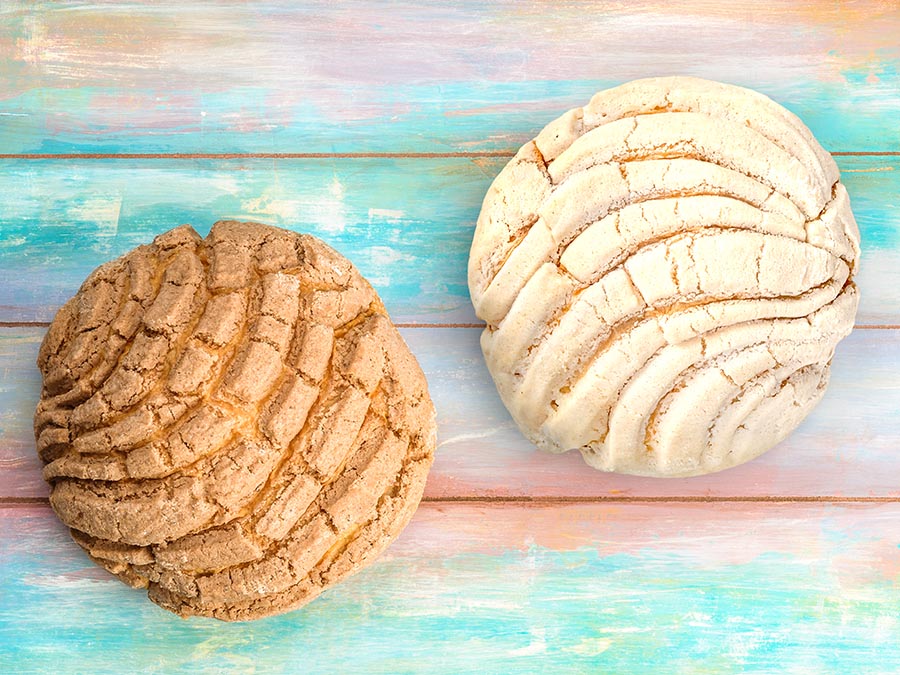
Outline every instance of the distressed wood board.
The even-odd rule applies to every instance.
[[[3,2],[0,9],[0,672],[481,673],[900,673],[900,99],[900,6],[889,0],[773,2],[470,2],[442,3],[208,2]],[[657,480],[601,474],[588,469],[576,454],[553,456],[535,451],[516,430],[484,369],[465,281],[466,256],[484,191],[517,147],[549,121],[602,88],[638,77],[673,73],[706,76],[759,89],[799,114],[839,163],[863,237],[859,326],[838,350],[826,399],[789,439],[754,463],[694,480]],[[39,384],[34,358],[48,321],[91,269],[179,223],[190,222],[202,233],[222,217],[255,219],[319,235],[353,260],[374,284],[426,372],[438,410],[439,448],[422,507],[400,539],[373,565],[298,612],[238,626],[171,616],[90,563],[49,509],[30,430]]]

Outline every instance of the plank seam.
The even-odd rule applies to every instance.
[[[591,496],[479,496],[435,497],[424,497],[422,503],[487,503],[510,504],[536,504],[635,503],[815,503],[819,502],[834,503],[900,503],[900,496],[851,496],[829,495],[698,495],[646,496],[612,495],[597,495]]]
[[[127,159],[153,160],[208,159],[213,160],[236,159],[386,159],[394,158],[403,159],[513,157],[517,150],[485,150],[481,151],[413,152],[346,152],[340,153],[318,152],[226,152],[222,153],[204,152],[180,153],[0,153],[0,159],[7,160],[104,160]],[[829,154],[836,156],[854,156],[883,157],[900,156],[900,151],[834,151]]]
[[[230,159],[373,159],[408,158],[412,159],[453,158],[514,157],[514,150],[486,150],[481,151],[415,152],[352,152],[338,153],[316,152],[255,152],[213,153],[200,152],[192,153],[0,153],[0,159],[9,160],[57,160],[156,159],[211,159],[215,160]]]
[[[450,328],[473,329],[483,329],[486,324],[477,322],[471,323],[422,323],[418,322],[406,323],[394,323],[397,328],[409,329],[422,328]],[[31,327],[46,328],[50,326],[50,321],[0,321],[0,328],[14,328]],[[865,330],[900,330],[900,324],[859,324],[854,326],[854,329]]]
[[[595,496],[472,496],[440,497],[424,497],[420,502],[424,504],[461,504],[532,505],[603,504],[690,503],[712,504],[719,503],[760,503],[765,504],[820,503],[857,504],[876,503],[900,503],[900,497],[878,496],[800,495],[744,496],[645,496],[599,495]],[[0,497],[0,508],[33,505],[49,505],[49,497]]]

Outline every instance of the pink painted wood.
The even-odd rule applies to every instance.
[[[654,481],[596,473],[575,457],[538,454],[517,434],[484,372],[475,329],[427,327],[403,331],[428,374],[440,417],[440,447],[424,503],[409,528],[377,563],[299,612],[240,627],[176,620],[90,563],[48,508],[29,429],[39,381],[32,361],[44,328],[0,326],[0,673],[162,671],[436,673],[709,672],[900,673],[900,495],[898,489],[900,351],[897,309],[900,239],[895,194],[900,134],[900,8],[893,0],[621,3],[476,2],[407,4],[292,2],[36,3],[5,0],[0,5],[0,178],[5,200],[0,222],[0,323],[46,319],[101,255],[124,251],[175,217],[209,225],[217,216],[245,213],[295,225],[299,214],[327,229],[359,258],[390,304],[410,322],[472,321],[460,273],[479,196],[505,159],[477,153],[508,154],[551,119],[607,85],[661,72],[699,75],[756,87],[800,114],[827,149],[856,155],[839,159],[866,237],[861,276],[865,322],[890,326],[854,333],[838,351],[831,388],[823,404],[789,440],[758,461],[718,475],[681,481]],[[264,158],[285,152],[323,153],[301,167]],[[431,286],[406,287],[406,270],[429,269]],[[174,157],[238,152],[233,164]],[[74,152],[110,156],[89,168],[66,156]],[[394,238],[386,249],[371,244],[387,232]],[[387,153],[387,159],[361,160],[371,152]]]
[[[598,472],[587,467],[576,452],[555,456],[538,451],[520,435],[499,399],[483,364],[478,343],[479,329],[403,328],[403,335],[424,368],[438,412],[439,438],[437,457],[426,487],[427,499],[508,498],[708,498],[900,498],[895,469],[900,431],[893,416],[900,407],[900,387],[896,386],[900,363],[900,330],[859,330],[839,346],[833,367],[832,383],[824,400],[804,424],[781,445],[755,461],[721,473],[689,479],[651,479]],[[30,498],[47,496],[31,432],[31,418],[40,383],[33,364],[43,328],[19,328],[0,332],[0,373],[5,373],[0,399],[8,420],[0,433],[0,495]]]

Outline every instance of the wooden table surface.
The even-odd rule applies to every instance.
[[[493,673],[898,673],[900,669],[900,10],[896,2],[444,2],[383,5],[375,2],[265,2],[47,3],[0,1],[0,672]],[[510,155],[547,122],[601,89],[636,77],[672,73],[698,75],[758,88],[800,115],[838,160],[863,235],[858,329],[839,347],[826,399],[788,440],[757,461],[713,476],[680,480],[654,480],[594,473],[577,457],[537,453],[516,431],[483,366],[465,282],[466,256],[482,195]],[[30,421],[40,386],[34,359],[48,320],[92,268],[172,226],[189,221],[202,233],[219,217],[254,219],[316,234],[349,256],[374,283],[428,376],[439,415],[439,449],[423,503],[409,528],[378,562],[298,612],[249,624],[177,619],[91,564],[52,514],[35,453]]]

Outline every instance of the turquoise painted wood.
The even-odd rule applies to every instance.
[[[0,673],[676,673],[900,674],[900,422],[900,43],[900,8],[894,0],[730,2],[431,2],[406,4],[311,2],[35,2],[0,0],[0,156],[0,235]],[[804,425],[779,448],[744,467],[698,479],[658,481],[600,474],[585,468],[578,457],[539,454],[516,433],[483,368],[475,328],[444,328],[438,324],[474,322],[465,287],[465,259],[482,195],[507,158],[474,154],[512,151],[550,120],[602,88],[636,77],[673,73],[693,74],[755,87],[799,113],[828,150],[857,154],[838,158],[863,234],[860,323],[885,327],[856,331],[838,350],[829,394]],[[178,223],[192,222],[202,233],[219,217],[251,218],[315,233],[352,258],[378,289],[396,321],[427,326],[402,330],[426,371],[438,409],[440,446],[424,504],[403,536],[374,565],[296,613],[243,625],[174,618],[89,563],[47,507],[29,428],[39,380],[32,364],[43,327],[10,327],[9,322],[47,321],[92,268]],[[23,153],[326,153],[317,159],[25,159]],[[384,158],[336,157],[371,152],[390,153]],[[415,153],[468,153],[460,157],[422,157]]]
[[[465,281],[468,250],[483,195],[507,158],[434,158],[328,159],[308,160],[164,160],[0,161],[0,194],[5,195],[0,217],[0,321],[47,321],[94,267],[174,226],[188,221],[204,234],[217,218],[252,219],[314,233],[351,258],[374,284],[396,322],[476,322]],[[859,324],[900,323],[900,157],[839,157],[839,162],[862,233],[864,253],[858,282],[862,291]]]
[[[273,1],[253,2],[60,3],[4,0],[0,14],[0,152],[258,152],[461,151],[519,147],[549,120],[588,99],[597,90],[638,77],[677,73],[704,76],[757,88],[796,111],[830,151],[900,150],[900,49],[900,10],[893,0],[866,0],[850,3],[799,0],[715,2],[581,2],[556,5],[512,0],[410,3],[390,6],[368,0],[354,3]]]
[[[178,224],[189,222],[204,235],[219,218],[252,219],[314,233],[352,259],[378,290],[395,321],[474,321],[466,285],[466,262],[474,225],[485,190],[507,159],[442,158],[438,159],[327,159],[321,160],[147,161],[131,160],[27,162],[0,160],[0,194],[6,195],[0,215],[0,320],[48,320],[94,267]]]
[[[561,456],[539,452],[519,433],[497,395],[482,358],[478,341],[480,329],[432,328],[402,328],[402,334],[424,369],[438,413],[438,452],[425,490],[427,499],[492,498],[724,498],[739,497],[762,498],[900,498],[897,474],[900,429],[895,418],[900,406],[900,330],[858,330],[838,347],[827,396],[798,430],[775,449],[755,461],[728,471],[704,477],[661,480],[601,473],[587,468],[577,451]],[[16,328],[0,332],[0,495],[30,498],[48,496],[35,451],[31,419],[41,383],[34,364],[43,328]]]
[[[562,505],[423,505],[406,531],[384,557],[301,611],[244,625],[177,619],[95,567],[72,542],[46,506],[0,509],[4,547],[0,561],[0,671],[22,673],[291,673],[440,674],[589,673],[693,675],[697,673],[844,673],[882,675],[900,671],[900,566],[897,562],[900,504],[858,506],[766,504]]]

